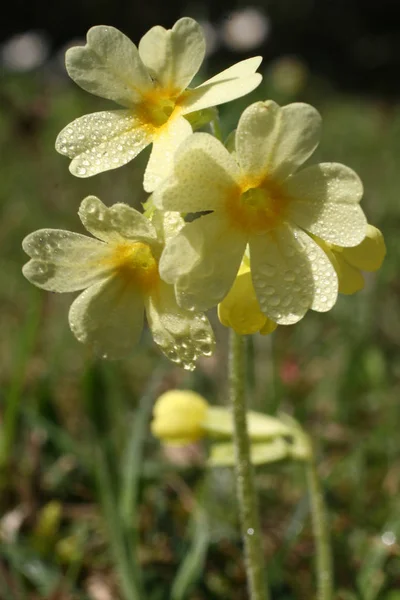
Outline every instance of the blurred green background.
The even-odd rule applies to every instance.
[[[172,387],[189,387],[202,393],[213,403],[226,404],[226,331],[211,313],[218,343],[214,357],[200,361],[195,373],[184,372],[163,360],[147,331],[128,359],[114,364],[98,361],[72,337],[66,319],[72,295],[54,295],[35,289],[20,274],[26,258],[20,246],[24,236],[38,228],[51,227],[84,232],[76,214],[80,201],[88,194],[98,195],[106,204],[124,201],[138,208],[146,198],[141,186],[147,151],[128,166],[82,181],[68,172],[68,160],[55,153],[54,142],[59,131],[75,117],[108,107],[106,101],[89,96],[66,78],[61,61],[65,45],[83,37],[89,25],[105,23],[120,27],[136,41],[154,23],[169,27],[183,14],[200,19],[208,36],[209,52],[198,81],[250,55],[263,54],[263,82],[255,92],[220,109],[223,132],[227,135],[248,103],[271,98],[280,103],[308,101],[323,114],[323,139],[312,161],[341,161],[357,171],[365,184],[363,207],[370,221],[384,232],[388,253],[380,273],[367,276],[365,289],[353,297],[341,297],[330,314],[310,313],[295,327],[280,327],[271,337],[249,340],[249,400],[254,409],[270,413],[282,410],[296,417],[314,437],[328,507],[335,564],[336,598],[342,600],[400,600],[400,362],[399,265],[400,185],[400,105],[397,100],[400,84],[400,25],[391,2],[281,0],[250,7],[224,2],[162,4],[154,0],[138,4],[122,1],[21,4],[16,0],[1,27],[0,122],[1,175],[0,266],[0,600],[137,600],[218,600],[247,598],[234,490],[234,474],[228,469],[205,472],[206,447],[201,445],[165,453],[147,431],[153,402],[158,394]],[[307,600],[314,597],[313,561],[314,549],[302,467],[288,464],[257,469],[265,553],[271,579],[273,600]],[[140,580],[142,591],[134,595],[135,582]]]

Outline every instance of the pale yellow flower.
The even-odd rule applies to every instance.
[[[334,244],[325,243],[315,236],[316,242],[322,247],[329,257],[336,271],[339,281],[339,292],[348,295],[353,294],[364,288],[364,279],[362,271],[371,272],[377,271],[382,265],[386,252],[386,248],[383,236],[381,231],[368,223],[364,240],[357,246],[349,248],[344,248]]]
[[[309,105],[297,103],[282,107],[269,101],[255,103],[246,109],[240,119],[235,138],[235,150],[231,154],[216,138],[204,133],[196,133],[183,142],[175,156],[172,174],[153,194],[154,203],[159,209],[186,212],[213,211],[189,223],[167,244],[160,261],[160,273],[164,280],[174,284],[179,304],[189,309],[205,310],[221,302],[232,286],[239,269],[247,244],[249,245],[251,275],[257,299],[263,314],[277,324],[292,324],[301,319],[309,308],[322,312],[330,309],[336,301],[338,290],[338,278],[329,258],[311,236],[316,235],[326,242],[344,247],[358,246],[366,235],[366,219],[359,205],[363,190],[359,177],[346,166],[334,163],[322,163],[296,172],[318,145],[321,119],[317,111]]]
[[[173,288],[159,278],[158,261],[167,237],[173,235],[183,226],[183,220],[176,214],[155,212],[151,221],[137,211],[125,204],[115,204],[108,209],[97,197],[90,196],[82,201],[79,211],[80,220],[94,238],[63,230],[43,229],[28,235],[23,242],[23,249],[32,258],[22,269],[27,279],[39,287],[54,292],[70,292],[85,290],[74,300],[69,312],[69,322],[71,329],[78,340],[89,345],[95,352],[106,358],[119,358],[127,354],[140,338],[143,327],[144,311],[154,340],[169,359],[188,369],[193,369],[195,361],[199,355],[209,355],[213,352],[214,340],[212,330],[205,316],[198,313],[191,313],[177,306]]]
[[[153,143],[153,149],[145,172],[144,185],[146,191],[152,191],[168,173],[174,152],[181,142],[193,132],[189,120],[198,111],[244,96],[258,86],[262,78],[256,71],[261,61],[261,57],[255,57],[238,63],[193,89],[187,88],[203,62],[205,51],[205,41],[200,25],[191,18],[181,18],[170,31],[158,26],[154,27],[141,39],[138,48],[120,31],[110,26],[97,26],[90,29],[87,35],[87,46],[68,49],[66,56],[66,67],[71,78],[81,87],[89,92],[122,105],[124,109],[90,114],[77,119],[64,128],[57,138],[56,150],[72,159],[70,170],[75,176],[86,177],[124,165],[140,153],[146,146]]]

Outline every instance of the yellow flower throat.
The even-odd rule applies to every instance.
[[[148,293],[156,287],[159,281],[158,265],[148,244],[139,242],[122,242],[114,246],[111,256],[107,261],[117,273],[121,277],[128,283],[138,287],[142,293]]]
[[[155,129],[158,129],[167,123],[171,117],[173,113],[179,109],[178,104],[177,92],[174,90],[168,90],[161,88],[156,88],[148,92],[147,92],[137,110],[140,118],[144,124]]]
[[[266,180],[257,185],[252,182],[245,181],[228,196],[225,207],[231,222],[236,228],[249,233],[255,233],[265,231],[269,231],[275,228],[284,220],[289,202],[289,198],[277,184]]]

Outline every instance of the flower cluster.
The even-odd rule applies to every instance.
[[[126,165],[151,143],[152,149],[143,180],[144,190],[153,194],[144,214],[120,202],[108,207],[92,195],[84,199],[79,210],[80,219],[93,238],[61,230],[44,229],[28,235],[22,244],[31,259],[24,267],[24,275],[36,285],[50,291],[69,292],[83,290],[70,307],[69,324],[78,340],[88,344],[103,357],[117,358],[126,354],[141,335],[144,312],[156,343],[170,359],[192,370],[198,356],[212,354],[214,339],[209,322],[202,312],[217,305],[220,322],[242,334],[271,333],[277,326],[297,323],[309,309],[325,312],[334,305],[338,292],[353,293],[364,286],[360,270],[377,270],[386,252],[381,232],[368,224],[359,204],[363,187],[357,175],[343,164],[327,163],[301,168],[318,145],[321,119],[315,108],[298,102],[282,107],[271,101],[257,102],[247,107],[226,144],[207,132],[193,132],[216,118],[215,106],[238,98],[254,90],[263,79],[256,71],[262,59],[257,56],[238,63],[196,87],[188,87],[204,61],[205,43],[201,27],[191,18],[181,18],[170,30],[153,26],[136,47],[123,33],[110,26],[93,27],[87,34],[87,45],[68,49],[65,62],[70,77],[84,90],[119,104],[123,108],[81,116],[60,131],[55,148],[71,159],[70,172],[81,178]],[[184,220],[188,213],[195,214],[189,223]]]

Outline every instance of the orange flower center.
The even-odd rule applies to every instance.
[[[179,111],[178,101],[178,91],[171,89],[171,90],[155,87],[154,89],[144,95],[143,96],[143,100],[137,109],[137,113],[144,124],[153,128],[158,129],[167,123],[171,117],[173,113]]]
[[[274,229],[284,220],[287,210],[289,199],[279,185],[266,179],[260,183],[245,181],[228,195],[225,207],[232,225],[241,230],[250,233],[257,233]]]
[[[153,290],[157,285],[159,281],[158,265],[149,245],[141,242],[123,242],[115,245],[111,257],[106,260],[118,274],[121,277],[129,283],[139,288],[141,292],[147,294]]]

